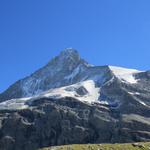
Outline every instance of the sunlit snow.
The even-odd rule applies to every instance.
[[[44,94],[43,95],[43,96],[48,97],[56,97],[54,98],[58,97],[56,98],[63,97],[70,97],[77,98],[77,99],[82,101],[86,101],[90,103],[96,101],[98,101],[99,95],[99,91],[100,89],[95,86],[95,82],[92,80],[86,80],[88,81],[80,82],[78,83],[73,85],[60,88],[58,88],[50,90]],[[88,93],[84,95],[81,95],[77,94],[75,90],[74,89],[76,89],[80,87],[82,87],[83,86],[88,92]],[[71,89],[72,86],[72,90],[71,90],[68,91],[67,88],[70,87],[70,89]]]
[[[141,71],[136,70],[134,69],[130,69],[119,67],[113,66],[109,66],[109,67],[115,75],[117,77],[123,81],[123,82],[127,82],[133,84],[137,83],[137,81],[135,77],[134,78],[134,74],[141,72]]]
[[[46,97],[47,98],[56,98],[71,97],[83,102],[90,103],[88,104],[97,103],[109,105],[111,103],[106,100],[100,99],[100,92],[101,86],[104,82],[106,77],[105,77],[102,72],[101,74],[94,74],[87,80],[78,82],[78,83],[67,86],[56,88],[51,89],[44,92],[41,91],[34,96],[27,98],[13,99],[0,103],[0,109],[24,109],[28,107],[29,106],[25,103],[28,101],[30,101],[30,102],[38,98]],[[122,81],[128,83],[133,84],[137,83],[137,80],[134,75],[137,73],[141,72],[140,71],[132,69],[120,68],[122,67],[109,66],[109,68],[112,72],[114,75],[113,77],[108,80],[109,82],[111,81],[116,77]],[[67,79],[71,79],[79,73],[81,69],[79,65],[70,75],[66,76]],[[28,87],[31,83],[31,80],[28,81],[26,86],[24,86],[24,90],[27,92],[30,92],[28,91]],[[129,94],[134,95],[139,95],[139,93],[138,92],[132,93],[133,92],[128,92]],[[80,89],[82,90],[86,93],[81,94],[78,92],[76,92]],[[145,103],[139,100],[139,103],[146,105]],[[115,100],[115,103],[118,103],[118,101],[116,102]],[[41,81],[39,80],[36,83]],[[97,84],[98,82],[98,86]]]

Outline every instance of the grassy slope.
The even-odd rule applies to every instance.
[[[85,144],[79,145],[81,144],[74,145],[58,146],[59,147],[44,148],[40,150],[150,150],[150,142],[145,142],[147,143],[139,143],[138,142],[139,146],[134,146],[131,144],[87,144],[83,145]]]

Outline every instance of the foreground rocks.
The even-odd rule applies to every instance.
[[[36,150],[43,147],[46,147],[55,145],[92,143],[111,143],[141,141],[145,141],[150,140],[150,123],[148,119],[140,115],[123,114],[118,112],[120,110],[114,110],[108,107],[95,104],[91,105],[80,102],[70,97],[62,99],[57,100],[51,99],[39,99],[35,100],[29,108],[24,110],[20,110],[12,111],[4,110],[0,112],[0,146],[1,150]]]

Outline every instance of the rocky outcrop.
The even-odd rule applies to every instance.
[[[81,143],[107,143],[124,142],[141,141],[145,141],[150,139],[150,125],[149,120],[139,115],[133,116],[126,114],[121,114],[110,108],[105,106],[97,105],[93,104],[93,105],[86,104],[71,98],[67,98],[57,100],[51,99],[38,99],[33,102],[31,107],[28,109],[12,111],[8,111],[4,110],[0,112],[0,123],[1,121],[0,130],[0,146],[2,150],[36,150],[39,148],[55,145],[59,145]]]

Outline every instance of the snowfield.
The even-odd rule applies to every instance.
[[[133,69],[129,69],[120,67],[113,66],[109,66],[109,67],[115,75],[115,76],[124,82],[127,82],[133,84],[137,83],[138,80],[135,79],[134,74],[141,72],[141,71]]]
[[[45,98],[43,97],[50,98],[55,98],[55,99],[67,97],[71,97],[83,102],[89,103],[90,104],[95,103],[106,104],[106,105],[111,103],[107,101],[100,99],[100,93],[101,87],[96,84],[97,83],[101,80],[103,80],[104,77],[98,76],[99,75],[94,75],[93,80],[92,78],[88,80],[79,82],[71,85],[58,88],[51,89],[47,91],[41,93],[34,96],[32,96],[25,98],[14,99],[8,100],[4,102],[0,103],[0,109],[24,109],[28,107],[29,106],[25,103],[28,101],[32,101],[38,98]],[[133,69],[129,69],[113,66],[109,66],[110,70],[113,72],[114,76],[121,80],[121,82],[125,82],[129,84],[136,84],[137,82],[137,81],[133,75],[142,71],[135,70]],[[76,68],[72,74],[66,77],[67,78],[69,79],[74,77],[79,72],[79,68]],[[146,105],[144,102],[140,101],[138,102],[144,105]],[[133,95],[133,93],[129,92],[129,94]],[[109,80],[109,81],[113,80],[113,78]],[[112,105],[114,105],[114,102],[112,102]],[[118,102],[119,101],[115,102],[118,103]]]
[[[100,88],[98,88],[95,86],[95,82],[93,80],[89,80],[87,81],[81,82],[73,85],[64,87],[51,90],[42,95],[42,96],[47,97],[53,97],[57,98],[64,97],[70,97],[77,98],[79,100],[85,102],[83,101],[90,103],[97,101],[98,101]],[[80,88],[81,87],[85,88],[86,91],[87,89],[87,93],[83,95],[78,94],[76,91],[76,90]],[[68,90],[69,89],[71,90]]]

